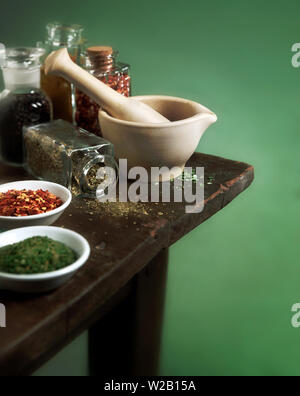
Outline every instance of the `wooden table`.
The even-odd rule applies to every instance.
[[[185,214],[185,204],[181,203],[138,204],[128,203],[95,204],[75,199],[70,207],[56,225],[71,229],[80,233],[88,239],[92,249],[92,254],[87,264],[66,285],[51,293],[40,295],[22,295],[6,292],[0,292],[0,302],[6,306],[7,316],[7,328],[0,328],[0,375],[29,375],[85,330],[89,328],[90,375],[156,375],[159,357],[160,341],[167,274],[168,248],[185,235],[226,206],[252,183],[255,171],[251,165],[202,154],[194,154],[188,166],[205,166],[205,210],[200,214]],[[29,178],[24,172],[18,169],[0,166],[0,183]]]

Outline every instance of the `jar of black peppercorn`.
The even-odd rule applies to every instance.
[[[5,86],[4,90],[0,95],[0,160],[11,165],[22,166],[24,162],[23,145],[23,126],[28,126],[48,122],[52,119],[52,106],[50,101],[46,95],[40,88],[40,57],[44,54],[44,50],[39,48],[8,48],[6,51],[2,68]]]
[[[127,97],[131,96],[131,86],[130,67],[128,64],[117,62],[118,52],[114,51],[112,47],[102,46],[88,47],[83,53],[81,57],[81,66],[94,76],[121,94]],[[80,91],[76,90],[76,125],[96,135],[101,136],[101,132],[98,119],[99,106],[86,95]]]

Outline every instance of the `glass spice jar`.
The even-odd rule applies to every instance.
[[[130,67],[128,64],[117,62],[118,51],[114,51],[112,47],[100,46],[96,46],[94,47],[89,47],[81,57],[81,66],[88,71],[94,76],[121,94],[127,97],[131,96],[131,86]],[[79,90],[76,90],[76,116],[75,118],[77,126],[83,128],[96,135],[101,136],[101,132],[98,119],[99,106],[86,95]]]
[[[43,89],[51,99],[53,106],[53,115],[54,119],[62,119],[70,122],[74,121],[73,89],[71,84],[61,77],[50,75],[46,75],[43,66],[41,72],[41,85]],[[74,62],[78,63],[80,58],[83,28],[79,25],[64,25],[57,23],[51,23],[46,26],[48,36],[46,42],[36,44],[39,46],[43,46],[46,51],[46,55],[61,48],[67,48],[70,55]]]
[[[74,195],[91,198],[95,198],[101,196],[101,191],[105,192],[105,189],[110,185],[117,182],[118,167],[114,157],[113,145],[107,141],[71,124],[62,120],[57,120],[52,122],[35,126],[24,128],[24,141],[26,156],[26,170],[38,179],[50,181],[63,185],[71,190]],[[101,190],[98,189],[101,182]],[[108,168],[113,170],[111,173]],[[101,178],[98,177],[101,172]]]
[[[0,95],[0,157],[2,161],[11,165],[21,166],[24,162],[23,145],[23,126],[26,126],[50,121],[52,117],[52,108],[50,100],[40,88],[40,57],[44,54],[44,50],[39,48],[9,48],[5,50],[5,55],[2,67],[5,89]]]

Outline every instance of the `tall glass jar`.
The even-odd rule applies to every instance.
[[[41,84],[43,89],[51,99],[53,106],[53,115],[54,119],[62,119],[66,121],[73,122],[74,120],[72,87],[71,84],[62,78],[57,76],[45,75],[44,68],[41,69]],[[46,50],[46,55],[61,48],[67,48],[70,55],[74,62],[79,62],[80,52],[81,54],[82,36],[83,28],[79,25],[64,25],[57,23],[52,23],[47,25],[47,32],[48,36],[46,42],[42,44]],[[42,45],[38,42],[38,46]]]
[[[131,95],[131,86],[130,67],[128,64],[117,62],[118,52],[114,51],[112,47],[100,46],[93,46],[95,47],[90,47],[81,55],[81,66],[88,71],[94,76],[121,94],[128,97]],[[86,95],[79,90],[76,90],[76,125],[94,134],[101,136],[101,132],[98,119],[99,106]]]
[[[5,89],[0,95],[0,157],[2,161],[11,165],[22,166],[24,161],[23,144],[23,126],[42,123],[51,121],[52,115],[52,108],[50,100],[40,88],[40,57],[44,54],[44,50],[40,48],[7,48],[2,67]]]

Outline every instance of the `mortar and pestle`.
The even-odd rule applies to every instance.
[[[61,49],[48,56],[45,63],[45,73],[60,76],[77,86],[82,91],[94,100],[102,108],[99,112],[99,120],[103,137],[114,144],[116,157],[120,159],[127,159],[129,169],[136,166],[143,167],[150,171],[152,167],[166,167],[171,170],[162,174],[159,181],[166,181],[181,175],[186,163],[195,151],[203,134],[210,125],[217,121],[216,115],[201,104],[188,100],[169,96],[142,96],[127,98],[118,93],[77,65],[72,61],[66,49]]]

